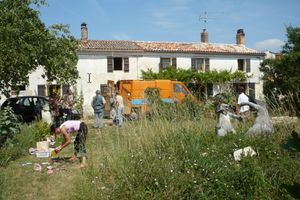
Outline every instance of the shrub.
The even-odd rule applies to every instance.
[[[0,167],[3,166],[7,166],[9,162],[17,159],[23,156],[28,154],[28,149],[31,147],[35,147],[36,145],[36,141],[42,140],[43,139],[48,135],[50,134],[49,127],[47,123],[43,122],[34,122],[36,123],[28,124],[24,124],[20,126],[20,132],[21,133],[13,135],[10,139],[8,143],[7,141],[0,149]]]
[[[17,118],[15,114],[13,113],[12,108],[8,107],[7,107],[1,112],[0,113],[0,146],[4,144],[4,143],[11,139],[20,131],[19,127],[19,123]]]
[[[45,140],[47,136],[51,135],[50,128],[50,126],[45,122],[40,121],[36,122],[30,125],[32,127],[31,131],[35,138],[35,141],[38,141]]]

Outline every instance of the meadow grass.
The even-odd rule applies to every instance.
[[[172,113],[171,117],[166,114],[156,113],[150,120],[144,119],[137,122],[127,123],[121,128],[107,130],[97,135],[92,144],[91,158],[89,161],[91,165],[81,178],[80,182],[74,195],[74,199],[209,199],[293,199],[286,186],[290,186],[299,181],[299,152],[290,149],[288,142],[292,130],[300,131],[299,125],[284,125],[275,126],[275,135],[253,137],[244,135],[251,124],[247,123],[242,125],[236,124],[238,132],[236,135],[229,135],[225,137],[217,137],[214,132],[215,120],[207,116],[202,118],[200,114],[195,118],[191,118],[189,113],[171,109],[166,111]],[[232,154],[234,150],[250,146],[257,152],[257,156],[252,158],[244,158],[241,162],[234,161]]]
[[[217,137],[214,132],[216,122],[213,112],[196,108],[192,111],[178,105],[164,106],[152,110],[151,116],[135,121],[126,121],[122,127],[108,126],[101,130],[91,128],[91,121],[89,125],[89,133],[87,143],[89,168],[82,170],[77,169],[79,163],[62,163],[66,170],[49,175],[44,172],[34,172],[31,165],[23,167],[19,164],[26,161],[37,162],[47,161],[26,155],[12,162],[7,166],[0,168],[1,199],[288,199],[299,198],[293,189],[299,184],[300,168],[298,142],[291,137],[292,129],[300,133],[300,122],[291,124],[283,123],[274,126],[275,130],[274,135],[252,137],[244,134],[251,125],[251,121],[242,124],[234,122],[238,134],[230,134],[224,137]],[[234,150],[250,146],[256,151],[257,155],[253,157],[245,157],[239,162],[235,161],[233,157]],[[72,145],[58,155],[62,157],[72,155]]]

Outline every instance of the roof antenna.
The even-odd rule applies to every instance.
[[[199,20],[199,21],[204,23],[204,27],[203,30],[205,33],[207,26],[206,28],[207,24],[207,21],[212,19],[216,19],[214,18],[212,18],[208,17],[208,13],[206,11],[204,12],[201,14],[200,13]]]

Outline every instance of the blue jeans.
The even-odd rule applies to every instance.
[[[98,113],[94,113],[94,122],[93,127],[96,128],[102,128],[103,126],[103,120],[104,112],[98,112],[100,113],[96,112]]]
[[[117,114],[116,119],[117,117],[117,125],[121,126],[123,122],[123,116],[124,108],[117,108]]]

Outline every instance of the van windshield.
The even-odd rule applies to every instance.
[[[173,91],[176,93],[180,93],[180,92],[185,94],[186,96],[188,93],[188,91],[181,85],[177,83],[174,83],[173,86]]]

